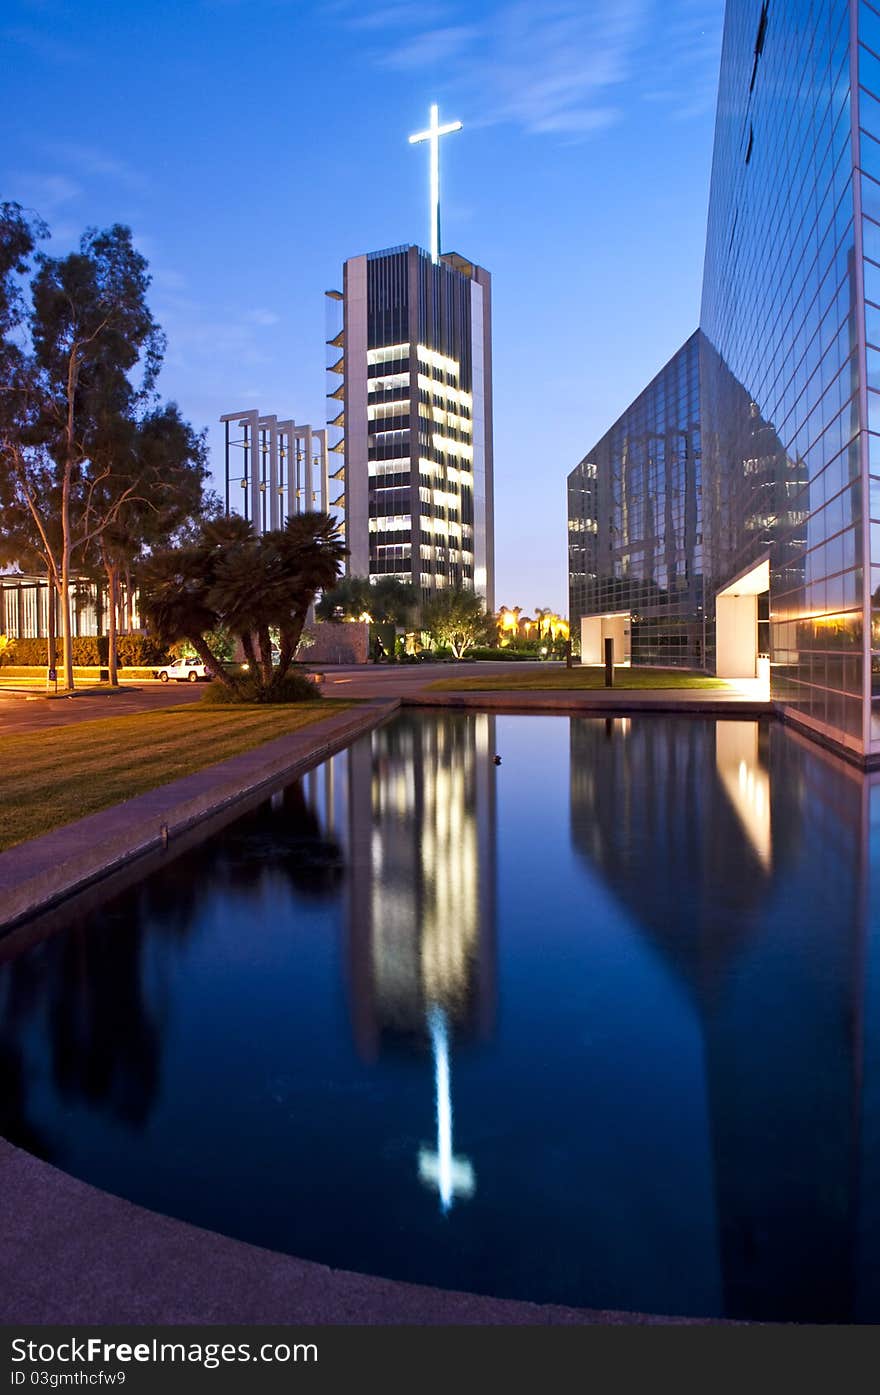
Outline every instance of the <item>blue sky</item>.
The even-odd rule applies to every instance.
[[[0,196],[39,210],[53,229],[52,251],[67,251],[85,226],[129,222],[153,272],[152,306],[170,341],[160,387],[197,426],[209,426],[214,468],[222,473],[219,413],[249,406],[319,425],[324,421],[324,289],[339,286],[345,256],[428,238],[426,148],[408,146],[407,134],[425,127],[431,101],[465,129],[443,142],[443,244],[485,265],[493,274],[494,319],[497,603],[567,609],[565,475],[697,325],[723,0],[437,0],[139,0],[5,0],[0,17],[3,73]]]

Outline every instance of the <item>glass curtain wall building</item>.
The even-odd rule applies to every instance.
[[[592,617],[580,630],[584,661],[601,662],[604,638],[615,639],[615,657],[633,662],[692,667],[703,665],[704,645],[701,544],[698,507],[700,444],[699,415],[699,341],[695,333],[569,476],[569,543],[570,613],[576,625],[581,616]]]
[[[702,576],[703,641],[680,661],[731,677],[756,676],[769,659],[771,694],[795,721],[860,757],[880,757],[880,7],[858,0],[728,0],[725,17],[700,323],[696,338],[699,406],[693,429],[701,444],[695,457],[697,565]],[[644,488],[653,495],[635,514],[623,513],[619,485],[623,447],[618,445],[604,468],[598,446],[584,460],[597,463],[597,550],[571,554],[571,619],[590,616],[592,627],[636,566],[641,587],[667,587],[662,552],[645,546],[645,528],[657,518],[659,495],[649,473]],[[666,626],[664,644],[639,645],[635,602],[632,611],[632,658],[647,663],[671,663],[673,628]],[[608,442],[687,349],[686,345],[608,434]],[[596,563],[597,576],[590,580],[586,560]]]
[[[391,575],[416,586],[425,598],[448,586],[478,591],[494,610],[494,564],[491,336],[491,277],[484,269],[451,252],[436,262],[416,245],[350,258],[344,265],[343,291],[329,293],[342,307],[342,328],[327,340],[331,349],[331,447],[343,460],[334,477],[344,483],[343,506],[350,573],[375,579]]]

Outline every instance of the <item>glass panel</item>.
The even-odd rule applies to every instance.
[[[862,192],[863,210],[870,217],[880,222],[880,184],[863,174],[862,179]]]
[[[880,138],[880,102],[863,88],[859,92],[859,122],[862,128],[871,132],[875,137]]]
[[[862,169],[872,176],[876,180],[880,180],[880,142],[862,130],[860,140],[860,160]]]
[[[880,57],[880,15],[862,0],[859,9],[859,39],[873,50]]]
[[[859,80],[862,85],[880,97],[880,59],[860,44],[859,49]]]

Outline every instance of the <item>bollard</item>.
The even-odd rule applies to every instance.
[[[613,666],[614,642],[613,637],[606,637],[604,641],[605,683],[606,688],[613,688]]]

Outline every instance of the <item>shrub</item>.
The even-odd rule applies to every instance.
[[[153,639],[145,635],[137,634],[123,634],[117,638],[117,659],[120,667],[148,668],[166,661],[168,652]]]
[[[514,649],[510,647],[500,648],[476,648],[469,651],[468,657],[483,661],[533,661],[539,657],[534,649],[530,650]]]
[[[278,703],[288,704],[316,700],[322,697],[319,687],[301,674],[289,672],[285,678],[264,688],[255,678],[245,676],[237,679],[232,690],[215,680],[210,683],[201,700],[204,705],[226,705],[232,703],[257,704]]]

